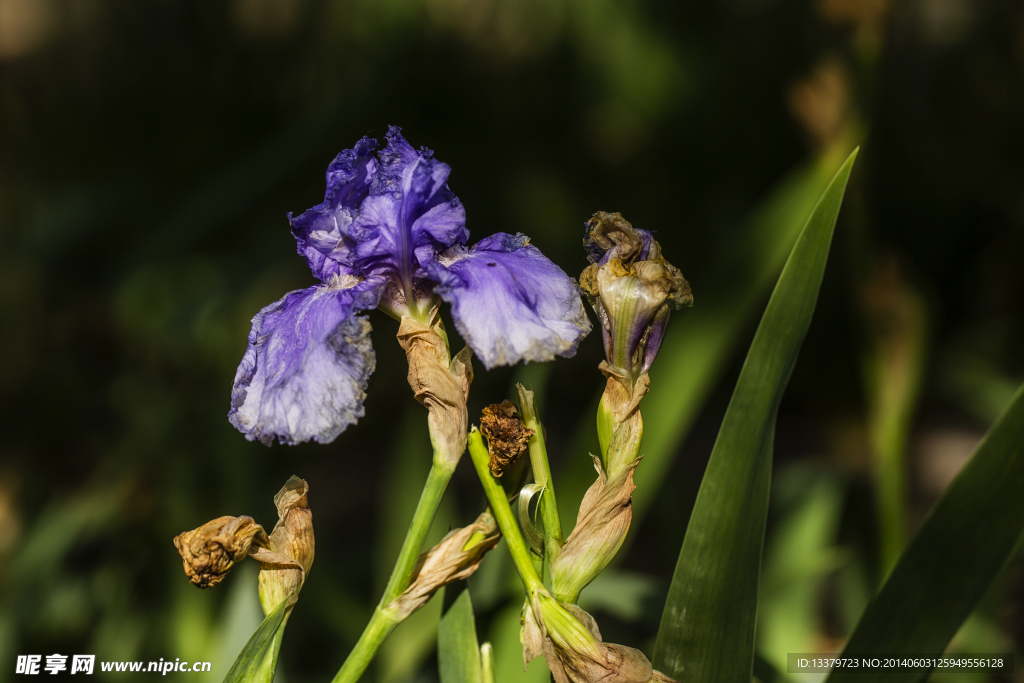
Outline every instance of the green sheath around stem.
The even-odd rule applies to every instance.
[[[551,555],[558,552],[564,542],[554,488],[549,465],[543,428],[537,413],[533,392],[525,389],[522,385],[517,385],[521,413],[525,426],[534,432],[528,443],[528,450],[535,483],[545,488],[540,503],[541,516],[544,523],[545,535],[546,542],[546,551]]]

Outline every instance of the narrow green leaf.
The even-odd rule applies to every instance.
[[[1024,531],[1024,401],[1023,385],[965,466],[938,501],[905,550],[878,595],[868,605],[846,647],[846,653],[900,653],[934,655],[941,653],[1014,551]],[[924,670],[880,669],[872,672],[872,680],[884,683],[910,683],[922,680],[930,673]],[[842,668],[832,672],[828,683],[840,683],[855,678]]]
[[[473,609],[469,590],[464,588],[441,618],[438,633],[438,664],[441,683],[481,683],[481,656],[477,638]]]
[[[857,151],[845,161],[813,210],[784,267],[748,353],[713,450],[689,522],[663,615],[655,652],[655,666],[672,678],[725,683],[749,683],[752,676],[758,581],[768,503],[774,430],[778,407],[812,317],[844,191]]]
[[[272,683],[276,666],[277,655],[284,630],[287,599],[277,606],[263,621],[241,651],[225,678],[223,683]]]

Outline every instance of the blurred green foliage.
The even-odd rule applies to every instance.
[[[312,280],[294,249],[284,215],[320,201],[325,167],[338,151],[395,123],[447,163],[476,239],[497,230],[521,231],[573,276],[583,269],[582,222],[596,210],[620,211],[637,226],[651,230],[694,286],[695,309],[677,314],[652,375],[646,461],[637,472],[637,517],[619,565],[582,593],[608,640],[649,650],[696,491],[750,337],[785,254],[820,190],[799,183],[828,167],[832,147],[862,143],[812,327],[779,414],[758,636],[760,673],[779,666],[782,647],[838,650],[888,569],[881,538],[907,539],[1024,377],[1024,134],[1024,8],[1009,0],[800,1],[736,0],[700,4],[606,0],[234,0],[226,1],[0,0],[0,384],[5,438],[0,448],[0,681],[12,678],[15,654],[95,653],[99,659],[210,659],[218,682],[260,621],[253,570],[244,565],[214,592],[188,585],[170,539],[224,513],[273,519],[272,495],[293,472],[310,481],[318,556],[283,643],[278,681],[325,680],[334,673],[370,614],[429,464],[425,415],[408,390],[393,320],[372,314],[378,362],[363,420],[330,446],[266,447],[246,442],[226,421],[230,384],[256,310]],[[590,482],[601,343],[593,334],[573,361],[477,373],[469,410],[510,397],[514,378],[537,391],[567,534],[580,496]],[[517,641],[521,594],[501,547],[470,581],[480,640],[494,643],[497,683],[546,679],[541,661],[522,674]],[[920,366],[919,388],[903,392],[896,426],[886,433],[876,411],[888,371],[879,350],[899,339],[899,323],[872,315],[864,296],[895,262],[899,289],[921,302],[924,339],[904,346]],[[1020,556],[1011,562],[951,646],[963,651],[1024,650],[1024,586]],[[435,681],[438,599],[394,633],[373,673],[378,681]],[[473,519],[484,502],[471,467],[460,465],[432,534]],[[877,445],[896,456],[903,519],[881,527],[876,490],[893,490]]]

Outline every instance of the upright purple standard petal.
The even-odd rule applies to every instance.
[[[591,330],[575,282],[528,241],[527,236],[498,233],[481,241],[470,249],[455,247],[427,266],[428,276],[438,283],[435,289],[452,307],[452,314],[458,331],[487,368],[525,361],[550,361],[556,356],[573,356],[581,339]]]
[[[446,184],[451,168],[433,158],[428,149],[414,150],[402,136],[398,127],[392,127],[387,136],[388,145],[380,153],[380,168],[373,181],[370,196],[363,201],[359,215],[347,231],[355,245],[352,263],[359,272],[392,277],[407,293],[413,290],[413,280],[423,276],[423,267],[437,252],[468,241],[468,231],[465,227],[465,212],[462,204]]]
[[[347,242],[348,229],[358,213],[359,206],[368,195],[378,167],[378,161],[372,156],[377,144],[375,140],[365,137],[353,147],[339,154],[329,166],[327,172],[327,185],[324,202],[295,217],[288,215],[292,233],[296,239],[298,252],[306,258],[314,275],[325,282],[333,276],[348,271],[338,266],[351,266],[350,250],[352,245]]]
[[[330,284],[291,292],[279,301],[264,308],[253,319],[248,348],[236,373],[229,419],[249,440],[258,440],[268,445],[276,438],[283,444],[297,444],[312,439],[320,443],[329,443],[364,414],[363,403],[367,381],[375,366],[375,358],[369,337],[370,323],[355,313],[375,306],[381,286],[379,282],[356,282],[352,275],[332,279]]]

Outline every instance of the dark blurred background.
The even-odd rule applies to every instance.
[[[410,396],[394,320],[372,312],[377,363],[363,419],[329,446],[267,447],[247,442],[226,420],[230,388],[253,314],[286,292],[313,284],[284,218],[321,201],[327,163],[365,134],[381,137],[391,123],[453,167],[450,185],[464,202],[474,241],[495,231],[522,232],[572,276],[583,270],[582,224],[596,210],[620,211],[637,226],[656,231],[665,253],[692,282],[696,306],[675,315],[643,409],[647,428],[631,533],[617,563],[583,594],[609,640],[650,650],[690,509],[749,339],[796,233],[843,157],[861,144],[814,321],[779,416],[774,483],[760,605],[758,677],[785,666],[785,653],[835,651],[908,537],[1024,376],[1024,5],[1008,0],[730,0],[696,3],[609,0],[264,0],[200,1],[0,0],[0,554],[0,680],[13,679],[16,654],[95,653],[98,660],[211,660],[214,673],[180,678],[219,681],[260,619],[252,561],[213,591],[198,591],[184,577],[170,538],[216,516],[247,514],[273,525],[272,496],[293,472],[309,481],[318,542],[316,562],[285,636],[278,681],[325,681],[337,670],[379,597],[430,462],[424,410]],[[601,345],[595,333],[569,361],[476,373],[470,419],[521,381],[536,389],[547,429],[558,496],[567,525],[590,481]],[[547,680],[542,661],[521,674],[516,579],[501,545],[470,582],[481,637],[495,644],[499,683]],[[1003,652],[1024,650],[1024,563],[1014,559],[950,647],[957,652]],[[436,599],[394,633],[371,674],[380,683],[436,680]],[[469,462],[461,464],[431,536],[471,521],[484,504]]]

